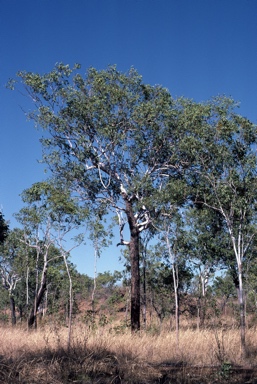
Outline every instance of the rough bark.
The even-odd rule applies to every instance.
[[[15,326],[16,324],[16,316],[15,301],[13,296],[11,294],[10,296],[10,308],[11,312],[12,326]]]
[[[136,231],[132,231],[135,232],[131,234],[131,238],[129,247],[130,249],[131,273],[131,328],[132,332],[140,331],[140,285],[139,262],[139,233]]]
[[[139,249],[139,244],[140,234],[133,212],[132,206],[132,202],[127,198],[125,198],[126,206],[126,213],[128,221],[130,232],[129,251],[130,255],[131,271],[131,329],[132,333],[136,332],[140,330],[140,277],[139,258],[140,254]]]

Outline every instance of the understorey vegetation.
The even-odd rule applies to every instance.
[[[146,383],[150,384],[159,383],[171,384],[210,383],[256,383],[256,328],[252,328],[247,331],[248,357],[242,359],[240,352],[240,338],[237,327],[230,326],[217,328],[208,327],[199,331],[190,327],[188,321],[184,321],[180,336],[180,348],[177,347],[176,333],[170,331],[170,325],[166,323],[161,332],[145,331],[135,334],[131,334],[130,330],[123,330],[121,334],[117,328],[105,326],[93,329],[80,322],[74,325],[69,349],[66,343],[68,328],[62,327],[57,323],[52,323],[37,330],[28,332],[19,326],[12,328],[1,325],[0,334],[1,345],[0,350],[1,357],[0,366],[0,382],[8,384],[24,383],[28,384],[37,382],[42,384],[85,383]]]

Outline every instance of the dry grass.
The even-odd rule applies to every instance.
[[[116,334],[108,328],[91,331],[81,324],[74,326],[71,347],[67,349],[67,329],[54,326],[31,332],[17,328],[0,328],[0,383],[27,383],[48,384],[79,383],[181,383],[206,383],[221,382],[229,377],[235,381],[236,376],[232,376],[232,368],[236,366],[245,367],[253,367],[257,365],[257,339],[255,329],[250,329],[247,333],[247,339],[249,346],[249,356],[246,361],[241,360],[239,333],[238,329],[218,330],[220,331],[208,330],[199,331],[190,329],[181,331],[179,347],[177,345],[175,333],[164,331],[160,334],[153,335],[143,332],[132,336],[128,330],[122,334]],[[253,381],[254,373],[251,369],[243,372],[251,375]],[[212,367],[216,367],[215,374]]]

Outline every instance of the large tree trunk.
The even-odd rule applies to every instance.
[[[129,251],[130,255],[131,271],[131,329],[132,333],[136,332],[140,330],[140,274],[139,261],[140,257],[139,246],[140,233],[134,216],[132,207],[132,203],[129,199],[125,198],[126,206],[126,213],[128,221],[130,232]]]
[[[129,247],[130,251],[131,273],[131,331],[134,332],[140,330],[140,283],[139,260],[139,233],[136,231],[132,231],[135,232],[131,234],[131,238]]]

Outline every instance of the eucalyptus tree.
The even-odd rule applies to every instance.
[[[92,207],[99,211],[101,217],[108,209],[118,214],[120,229],[120,244],[128,246],[130,255],[131,271],[131,322],[132,332],[140,329],[140,286],[139,263],[139,241],[141,232],[148,229],[156,212],[157,195],[161,193],[168,182],[180,172],[183,164],[177,154],[179,137],[182,133],[184,127],[179,125],[175,104],[167,90],[160,86],[151,86],[142,82],[142,78],[133,68],[127,73],[122,73],[112,66],[100,72],[91,67],[83,77],[77,64],[72,70],[68,65],[57,64],[51,72],[42,75],[25,71],[18,74],[35,106],[35,110],[28,116],[47,132],[42,141],[46,162],[55,176],[69,183],[69,187],[86,202],[90,202]],[[129,228],[129,240],[124,239],[124,227],[127,223]]]
[[[34,264],[35,278],[34,303],[28,319],[28,326],[31,327],[36,324],[37,314],[47,288],[47,281],[49,264],[55,262],[58,258],[63,258],[70,281],[71,277],[68,266],[67,258],[71,249],[82,241],[81,237],[77,236],[74,245],[67,251],[63,244],[65,238],[69,240],[69,235],[73,230],[77,230],[84,217],[85,212],[81,213],[76,201],[70,197],[68,192],[61,185],[54,182],[45,181],[36,183],[22,193],[23,200],[26,205],[15,216],[18,221],[23,227],[23,238],[21,241],[28,247],[34,250],[36,255]]]
[[[198,206],[204,206],[219,213],[223,218],[230,241],[230,248],[233,252],[238,280],[241,332],[241,341],[242,353],[246,355],[245,330],[245,319],[243,287],[243,269],[253,240],[256,235],[256,219],[257,207],[256,203],[257,179],[257,158],[256,154],[257,134],[256,126],[248,120],[235,112],[236,105],[230,98],[217,98],[207,104],[198,104],[191,101],[181,100],[181,118],[187,126],[187,137],[179,143],[193,164],[190,171],[187,175],[190,185],[196,187],[193,199]]]

